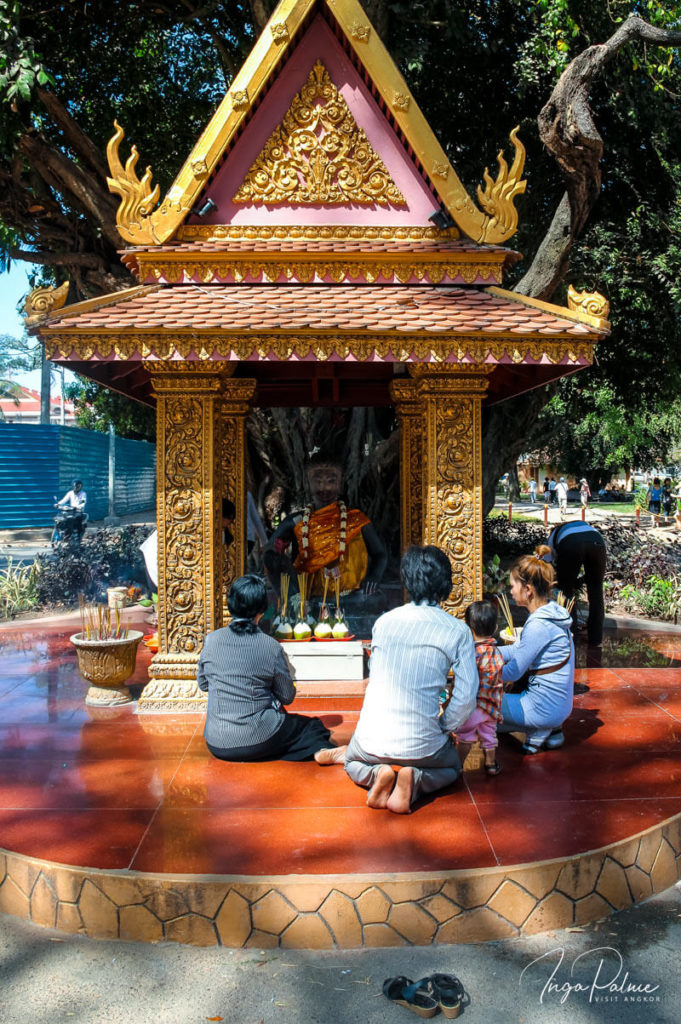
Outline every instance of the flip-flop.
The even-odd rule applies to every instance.
[[[432,1018],[438,1011],[438,1001],[426,992],[427,978],[414,982],[404,976],[398,976],[386,979],[383,985],[383,994],[391,1001],[403,1006],[423,1018]]]
[[[462,1006],[462,1002],[465,996],[465,992],[462,984],[456,976],[438,973],[430,976],[427,980],[427,986],[428,990],[437,1002],[444,1016],[450,1020],[458,1017]]]

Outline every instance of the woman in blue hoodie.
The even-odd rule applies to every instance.
[[[550,599],[554,578],[550,547],[542,545],[531,555],[520,558],[511,569],[511,595],[517,605],[527,608],[530,614],[516,643],[500,649],[505,663],[502,674],[503,683],[515,682],[528,673],[527,688],[518,694],[508,693],[503,696],[501,710],[504,722],[499,726],[499,731],[520,731],[525,733],[524,753],[533,754],[543,748],[554,749],[563,745],[562,724],[572,710],[574,683],[574,646],[570,630],[572,618],[565,608]]]

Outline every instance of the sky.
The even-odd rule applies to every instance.
[[[19,262],[13,262],[9,271],[0,274],[0,334],[6,334],[18,338],[24,336],[24,320],[16,308],[20,302],[23,308],[23,298],[31,289],[27,274],[33,269],[30,265]],[[19,384],[40,391],[40,369],[26,373],[18,373],[13,375],[13,379]],[[58,381],[53,377],[52,387],[53,393],[59,391]]]

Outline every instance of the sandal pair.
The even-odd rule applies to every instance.
[[[386,979],[383,985],[383,993],[390,1000],[410,1010],[423,1018],[431,1018],[440,1010],[446,1018],[453,1019],[459,1016],[464,995],[463,985],[456,976],[444,974],[434,974],[415,982],[403,976]]]

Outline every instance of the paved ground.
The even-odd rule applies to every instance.
[[[200,1024],[208,1020],[237,1024],[369,1024],[416,1020],[403,1008],[389,1004],[380,992],[383,979],[400,974],[415,979],[436,971],[452,972],[462,979],[470,1000],[458,1019],[476,1024],[678,1024],[681,987],[681,891],[678,885],[642,905],[584,929],[567,929],[525,939],[485,944],[325,953],[304,951],[204,949],[177,945],[148,945],[65,937],[0,914],[0,1020],[5,1024]]]

